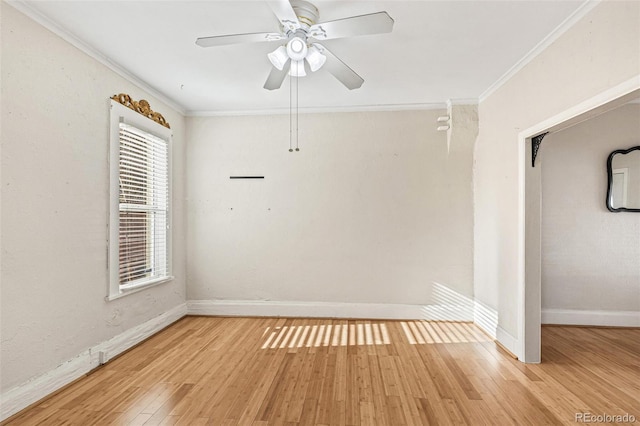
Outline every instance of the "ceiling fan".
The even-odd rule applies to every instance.
[[[293,77],[302,77],[306,75],[306,66],[312,73],[323,67],[328,71],[350,90],[361,87],[364,81],[359,75],[321,44],[317,41],[348,37],[392,32],[394,21],[386,12],[380,12],[345,18],[317,24],[320,12],[313,4],[302,0],[271,0],[267,2],[281,24],[280,32],[254,33],[201,37],[196,40],[197,46],[208,47],[253,42],[265,42],[280,41],[285,43],[267,55],[273,66],[264,86],[265,89],[272,90],[280,88],[287,74]]]

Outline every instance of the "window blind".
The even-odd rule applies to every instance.
[[[169,185],[168,142],[127,124],[120,122],[119,134],[119,281],[121,288],[134,287],[169,276],[168,245],[169,219]]]

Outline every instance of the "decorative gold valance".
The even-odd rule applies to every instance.
[[[161,114],[152,110],[151,109],[148,101],[144,100],[136,101],[132,100],[130,96],[122,93],[117,95],[112,96],[111,99],[116,101],[125,106],[139,113],[165,127],[170,128],[169,124]]]

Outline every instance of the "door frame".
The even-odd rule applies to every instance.
[[[640,74],[632,78],[544,120],[520,132],[518,136],[518,185],[519,189],[518,200],[518,330],[517,355],[520,360],[526,363],[539,363],[541,359],[541,242],[540,236],[541,230],[541,183],[535,180],[540,178],[539,169],[533,173],[531,163],[531,139],[541,133],[559,131],[616,108],[640,96]]]

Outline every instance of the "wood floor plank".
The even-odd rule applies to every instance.
[[[165,418],[169,416],[174,407],[191,391],[194,385],[190,383],[183,384],[154,412],[152,416],[144,425],[158,425],[163,422]]]
[[[318,403],[327,379],[325,375],[328,363],[331,358],[335,358],[335,355],[327,354],[316,354],[312,372],[309,379],[309,384],[305,396],[305,400],[300,417],[299,423],[302,425],[313,425],[317,423],[316,418],[321,411]],[[331,377],[328,379],[332,380],[335,378]]]
[[[640,420],[640,330],[566,327],[542,327],[542,364],[520,364],[472,324],[452,322],[311,319],[186,317],[82,379],[2,423],[2,425],[126,425],[310,425],[379,426],[424,425],[540,425],[575,424],[575,413],[622,415],[628,413]]]
[[[336,384],[335,376],[336,378],[336,370],[337,355],[335,352],[327,354],[323,374],[322,385],[317,388],[312,390],[310,385],[305,396],[307,398],[313,398],[317,405],[317,409],[315,415],[315,422],[322,424],[330,424],[330,415],[333,399],[334,401],[334,388]],[[315,391],[318,391],[317,395]]]
[[[373,397],[373,413],[376,425],[380,425],[384,426],[390,424],[388,419],[386,405],[387,407],[386,397],[384,393],[384,388],[378,362],[378,355],[372,354],[367,356],[367,361],[369,365],[369,369],[371,389],[371,393]]]

